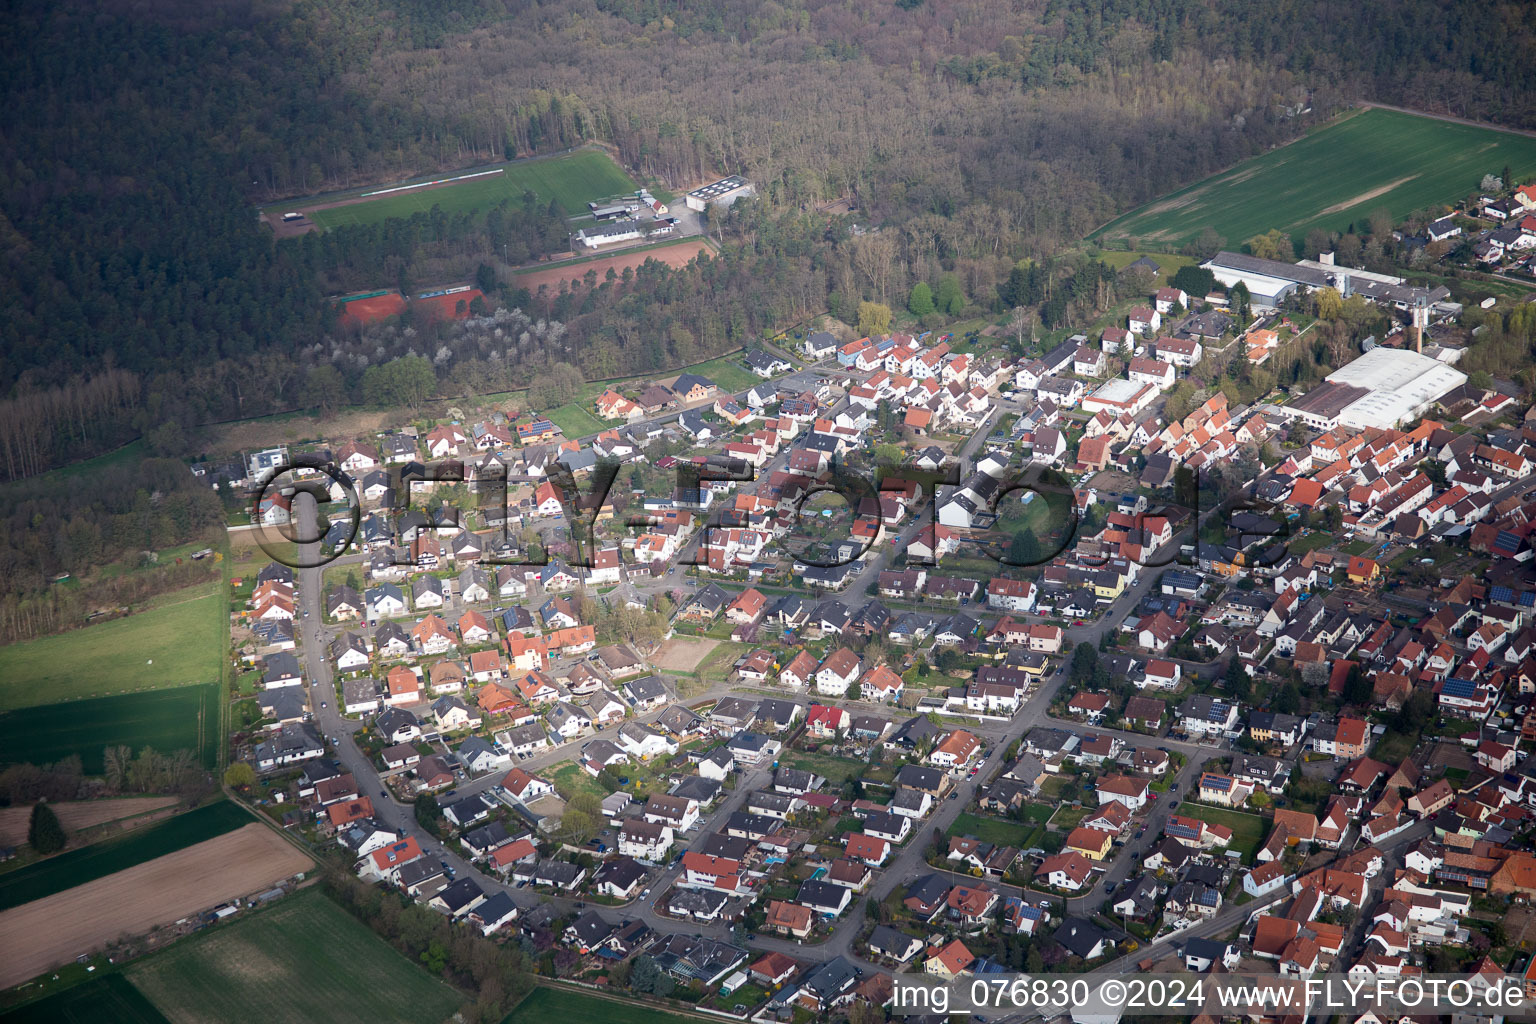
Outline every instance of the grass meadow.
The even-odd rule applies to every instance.
[[[209,583],[174,593],[152,608],[119,619],[0,648],[0,712],[67,701],[217,681],[221,675],[224,621],[228,606],[222,583]]]

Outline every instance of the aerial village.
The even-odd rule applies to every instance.
[[[538,413],[427,423],[311,448],[355,481],[360,525],[333,518],[319,546],[335,558],[321,569],[253,568],[233,637],[252,692],[237,751],[259,772],[261,805],[287,828],[343,850],[361,877],[401,891],[486,934],[533,944],[547,973],[768,1021],[890,1000],[894,976],[1139,969],[1499,976],[1528,969],[1536,862],[1526,843],[1536,806],[1536,567],[1536,422],[1508,395],[1453,368],[1464,342],[1450,294],[1335,265],[1328,253],[1295,264],[1224,252],[1206,262],[1208,295],[1164,284],[1097,338],[1077,334],[1021,357],[992,333],[781,338],[741,358],[753,385],[732,391],[697,373],[607,386],[589,405],[603,430],[573,438]],[[1169,419],[1169,394],[1213,357],[1262,366],[1308,332],[1291,299],[1325,288],[1381,306],[1401,321],[1303,394],[1275,393],[1245,406],[1208,387]],[[273,449],[201,471],[247,492],[297,452]],[[297,514],[291,494],[265,487],[252,519],[278,527]],[[402,482],[403,467],[449,462],[459,479]],[[848,474],[872,482],[851,501],[823,495]]]

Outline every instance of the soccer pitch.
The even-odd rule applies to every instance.
[[[318,226],[329,229],[345,225],[372,224],[394,217],[405,218],[439,207],[446,213],[477,212],[492,208],[506,199],[520,204],[526,191],[533,191],[538,205],[547,205],[553,198],[568,215],[585,214],[587,202],[636,191],[636,185],[626,172],[601,151],[588,149],[557,157],[532,159],[505,164],[497,173],[437,187],[364,198],[342,205],[312,210],[306,214]],[[287,209],[304,209],[302,202],[286,204]]]
[[[1293,142],[1119,217],[1093,235],[1102,244],[1132,237],[1138,246],[1173,247],[1196,237],[1209,226],[1233,249],[1247,239],[1275,228],[1297,239],[1313,228],[1341,231],[1383,207],[1396,219],[1429,206],[1452,203],[1477,190],[1483,174],[1500,174],[1507,164],[1518,182],[1536,175],[1536,138],[1375,108],[1348,116]]]

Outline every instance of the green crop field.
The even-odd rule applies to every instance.
[[[202,932],[128,968],[127,977],[174,1024],[208,1021],[236,1024],[324,1021],[334,1024],[378,1024],[385,1021],[437,1024],[450,1018],[465,1000],[458,992],[408,960],[320,892],[312,888],[284,900],[269,909]]]
[[[1383,207],[1396,218],[1436,204],[1449,204],[1478,189],[1483,174],[1500,174],[1507,164],[1518,182],[1536,175],[1536,138],[1378,109],[1370,109],[1347,116],[1292,143],[1252,159],[1115,219],[1093,235],[1105,245],[1130,237],[1142,246],[1175,247],[1211,227],[1234,249],[1253,236],[1276,228],[1298,240],[1310,229],[1342,230]]]
[[[63,853],[0,875],[0,911],[45,897],[185,848],[253,823],[252,815],[231,801],[221,801],[128,832],[120,836]]]
[[[190,588],[168,596],[164,603],[127,617],[31,641],[0,647],[0,711],[135,691],[145,691],[219,680],[222,666],[223,620],[228,604],[219,582]]]
[[[554,1020],[584,1021],[588,1024],[672,1024],[689,1018],[626,1001],[606,999],[570,990],[541,986],[534,989],[505,1019],[503,1024],[541,1024]]]
[[[0,1024],[124,1024],[169,1024],[154,1006],[120,974],[110,974],[67,989],[4,1014],[0,1014]]]
[[[486,210],[507,199],[520,204],[525,191],[533,190],[541,207],[554,198],[569,216],[586,214],[588,202],[634,192],[637,188],[630,176],[603,151],[588,149],[558,157],[518,161],[504,165],[502,173],[435,188],[382,196],[365,202],[310,211],[309,219],[323,228],[374,223],[393,217],[407,218],[418,212],[428,212],[436,205],[448,214]],[[309,200],[296,200],[283,205],[284,209],[302,209]]]
[[[0,764],[26,762],[47,765],[71,754],[80,754],[85,774],[101,774],[104,747],[126,745],[137,751],[146,745],[164,753],[184,748],[196,751],[203,766],[212,769],[216,763],[220,740],[219,707],[222,687],[218,682],[24,708],[0,713]]]

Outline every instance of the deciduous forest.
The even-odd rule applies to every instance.
[[[5,101],[0,110],[0,392],[0,471],[15,478],[151,431],[168,454],[203,422],[361,398],[367,367],[409,354],[430,356],[444,390],[521,384],[556,359],[607,373],[640,372],[717,354],[813,311],[854,309],[862,299],[904,303],[914,283],[954,275],[963,309],[994,310],[1018,260],[1046,260],[1111,215],[1297,135],[1358,98],[1536,125],[1536,5],[1482,0],[1410,0],[1347,6],[1316,0],[1112,0],[1090,5],[1044,0],[908,0],[853,4],[824,0],[323,0],[218,6],[174,0],[29,3],[7,5]],[[750,175],[763,194],[711,228],[723,253],[677,271],[656,267],[562,295],[521,294],[501,271],[499,255],[543,253],[560,238],[559,212],[536,202],[473,216],[432,215],[277,244],[254,217],[254,203],[428,171],[564,149],[591,140],[611,143],[631,171],[676,189],[728,171]],[[323,296],[340,290],[478,278],[544,332],[521,331],[462,354],[442,327],[410,324],[387,343],[345,337]],[[72,392],[104,372],[120,373],[90,429],[68,430]],[[858,206],[850,217],[817,214],[816,204],[847,196]],[[1063,262],[1035,289],[1044,305],[1073,266]]]

